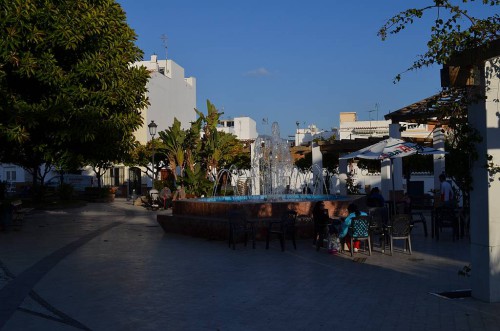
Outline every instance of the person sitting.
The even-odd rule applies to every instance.
[[[172,199],[172,193],[169,187],[167,186],[165,186],[160,192],[160,198],[163,203],[163,208],[165,209],[170,208]]]
[[[316,248],[318,251],[321,246],[323,239],[327,236],[328,232],[328,225],[330,221],[328,211],[328,209],[326,209],[323,201],[318,201],[315,205],[313,209],[313,213],[314,229],[315,233],[314,236],[313,245],[316,245]]]
[[[173,199],[171,200],[179,200],[186,199],[186,193],[182,185],[181,186],[177,186],[177,189],[173,196]]]
[[[367,216],[367,213],[359,211],[359,210],[358,206],[354,204],[350,204],[348,207],[348,212],[349,214],[342,223],[340,228],[339,237],[339,238],[343,239],[346,244],[348,249],[350,250],[350,238],[348,232],[348,230],[351,224],[352,220],[356,217],[363,216]],[[354,251],[357,252],[360,246],[360,242],[356,240],[353,245],[354,245]]]
[[[385,202],[384,197],[382,196],[378,187],[374,187],[370,192],[370,193],[367,198],[367,206],[370,207],[383,207]]]
[[[159,197],[159,193],[157,189],[153,188],[149,191],[150,200],[150,204],[151,208],[155,209],[159,208],[158,201]]]

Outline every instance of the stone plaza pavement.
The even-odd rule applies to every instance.
[[[56,211],[36,211],[26,217],[24,226],[17,231],[0,232],[0,330],[288,330],[500,330],[500,304],[488,304],[472,298],[449,299],[430,294],[470,288],[469,278],[458,275],[458,270],[469,263],[468,239],[452,242],[450,233],[443,232],[439,242],[424,237],[421,225],[416,226],[413,233],[413,255],[409,255],[400,248],[392,256],[382,254],[377,246],[371,256],[358,252],[353,260],[349,254],[333,256],[324,251],[316,252],[310,240],[299,241],[297,251],[288,243],[286,251],[282,253],[277,240],[266,251],[264,242],[258,242],[255,250],[240,244],[234,251],[228,248],[227,243],[164,233],[156,222],[156,213],[132,205],[124,199],[118,199],[112,204],[89,204],[85,207]]]

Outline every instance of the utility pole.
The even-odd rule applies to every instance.
[[[166,34],[162,34],[160,38],[162,41],[162,43],[165,49],[165,60],[167,60],[168,56],[167,50],[168,52],[168,46],[167,44],[168,38]]]
[[[378,113],[379,107],[378,103],[375,103],[375,109],[370,110],[368,111],[369,115],[370,126],[370,130],[372,126],[371,125],[372,117],[371,119],[371,114],[372,112],[376,112],[376,119],[378,122]]]

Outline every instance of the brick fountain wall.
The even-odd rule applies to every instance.
[[[228,240],[228,223],[226,218],[229,210],[234,209],[244,210],[248,218],[257,222],[257,240],[265,240],[267,228],[267,221],[271,219],[279,219],[284,212],[289,209],[297,212],[298,216],[297,229],[298,227],[297,238],[313,238],[313,230],[312,211],[316,201],[284,201],[280,200],[272,201],[214,202],[208,202],[201,199],[189,199],[185,200],[174,201],[172,215],[158,215],[156,219],[166,233],[175,233],[216,240]],[[324,200],[325,206],[328,210],[331,218],[347,216],[347,208],[350,203],[355,203],[362,209],[366,209],[365,196],[348,196],[333,200]]]

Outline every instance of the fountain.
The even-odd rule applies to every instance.
[[[254,195],[264,194],[268,195],[272,195],[288,193],[288,189],[290,186],[290,177],[292,170],[292,159],[288,143],[280,137],[280,130],[277,122],[272,123],[272,132],[271,136],[259,136],[252,145],[252,153],[251,157],[252,167],[251,166],[253,186],[252,187]]]
[[[302,217],[298,228],[303,227],[299,237],[307,237],[312,236],[313,229],[311,220],[312,210],[316,201],[323,201],[331,217],[347,215],[347,206],[355,197],[342,197],[337,195],[323,194],[328,192],[322,169],[316,165],[311,168],[308,174],[314,174],[312,179],[293,165],[290,150],[287,142],[281,139],[278,125],[275,121],[272,125],[272,136],[259,136],[252,145],[251,156],[251,171],[242,171],[232,167],[220,170],[215,177],[215,182],[212,197],[174,201],[172,216],[162,215],[157,216],[158,221],[165,231],[186,234],[214,239],[225,239],[227,235],[227,222],[226,217],[229,210],[237,208],[245,211],[248,218],[258,222],[261,234],[265,232],[266,220],[279,218],[287,210],[294,210]],[[225,196],[228,187],[220,187],[221,196],[215,196],[220,182],[231,183],[233,195]]]

